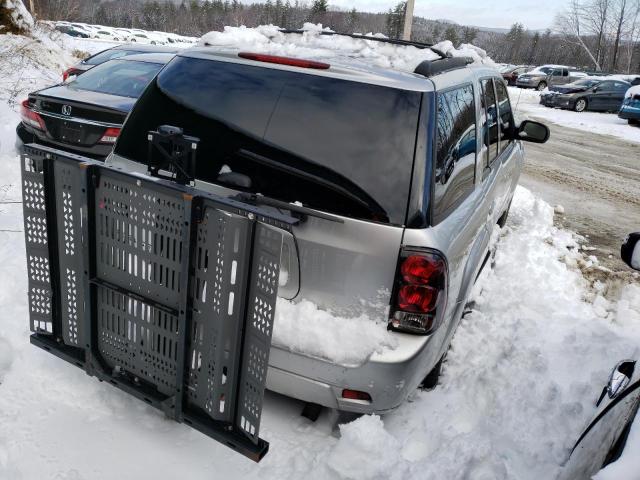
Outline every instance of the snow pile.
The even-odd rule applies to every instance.
[[[343,59],[351,63],[355,60],[372,64],[379,67],[394,69],[411,73],[423,60],[435,60],[441,57],[432,50],[355,38],[337,35],[322,35],[321,31],[331,31],[319,24],[304,23],[303,34],[283,34],[278,26],[265,25],[254,28],[226,26],[223,32],[213,31],[202,36],[199,42],[200,46],[209,46],[222,50],[247,50],[253,52],[320,60]],[[464,56],[472,58],[475,62],[494,66],[493,62],[487,55],[485,51],[472,45],[465,44],[459,49],[455,49],[449,40],[435,45],[434,49],[440,50],[452,56]]]
[[[628,89],[625,95],[626,98],[630,98],[634,96],[635,95],[640,95],[640,85],[636,85]]]
[[[295,304],[286,300],[278,299],[272,343],[282,348],[331,361],[339,364],[352,366],[362,364],[374,353],[380,353],[386,348],[393,348],[397,346],[397,338],[387,330],[387,322],[382,319],[377,321],[364,314],[354,318],[344,318],[320,309],[312,302],[305,300]]]
[[[6,32],[19,33],[27,33],[33,28],[34,24],[33,18],[26,8],[21,0],[0,0],[0,33]]]

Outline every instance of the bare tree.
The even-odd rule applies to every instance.
[[[625,22],[627,21],[626,15],[628,12],[628,0],[616,0],[616,15],[615,19],[616,23],[615,28],[615,39],[613,49],[612,66],[612,70],[616,71],[619,54],[620,44],[625,26]]]
[[[602,70],[601,63],[596,56],[592,53],[592,49],[588,46],[583,36],[588,32],[584,32],[584,4],[579,0],[571,0],[566,11],[558,15],[555,22],[556,29],[564,35],[565,39],[569,42],[580,46],[588,55],[597,70]],[[618,0],[626,2],[628,0]]]
[[[596,36],[595,56],[597,61],[602,65],[602,61],[606,44],[607,29],[611,12],[611,4],[613,0],[593,0],[591,3],[585,6],[583,14],[585,21],[588,26],[590,31]]]

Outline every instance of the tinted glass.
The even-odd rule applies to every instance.
[[[614,82],[614,90],[619,92],[620,91],[626,91],[629,87],[630,89],[630,84],[629,84],[622,82],[616,82],[618,81]]]
[[[353,217],[402,224],[405,220],[413,162],[421,94],[308,74],[211,60],[177,57],[161,73],[137,102],[123,130],[115,152],[136,161],[146,162],[146,132],[164,124],[180,126],[186,134],[200,138],[197,160],[197,178],[290,202],[298,201],[309,207]],[[242,187],[228,183],[224,173],[227,169],[247,176],[252,186]]]
[[[476,123],[474,95],[472,86],[468,85],[457,89],[437,94],[437,135],[434,203],[434,223],[438,223],[443,219],[464,200],[473,189],[475,174],[475,164],[477,144],[476,139]]]
[[[95,67],[84,73],[68,84],[69,88],[103,93],[126,97],[137,98],[162,67],[162,64],[134,61],[112,60]]]
[[[482,100],[485,117],[483,120],[482,130],[483,134],[483,141],[488,150],[487,165],[491,164],[498,154],[498,117],[493,82],[490,78],[481,81],[482,89]]]
[[[498,102],[499,121],[500,129],[500,152],[504,151],[512,140],[513,136],[514,121],[507,89],[504,83],[500,79],[495,79],[495,84]]]
[[[99,53],[85,60],[83,63],[90,65],[98,65],[110,60],[130,55],[142,53],[142,52],[131,50],[110,49]]]
[[[581,79],[583,80],[578,80],[572,83],[575,85],[580,86],[591,87],[601,82],[599,80],[587,79]]]

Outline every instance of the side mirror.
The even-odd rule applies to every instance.
[[[626,239],[621,248],[621,257],[624,262],[632,268],[636,270],[640,270],[640,232],[636,232],[628,235],[627,239]]]
[[[596,93],[599,91],[599,87],[595,86],[594,88],[593,86],[593,92]]]
[[[521,140],[536,143],[546,143],[550,136],[550,129],[545,125],[536,121],[526,120],[520,124],[517,133],[517,138]]]
[[[596,404],[599,407],[606,394],[612,401],[614,399],[624,392],[631,381],[635,368],[636,361],[632,360],[625,360],[618,363],[611,372],[607,385],[603,390],[601,395]]]

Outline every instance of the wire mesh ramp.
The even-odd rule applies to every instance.
[[[32,145],[26,147],[21,159],[26,250],[28,267],[31,343],[83,369],[87,372],[164,411],[168,416],[193,427],[258,462],[267,453],[268,443],[258,437],[275,309],[283,235],[297,220],[287,215],[148,176],[127,173],[69,153]]]

